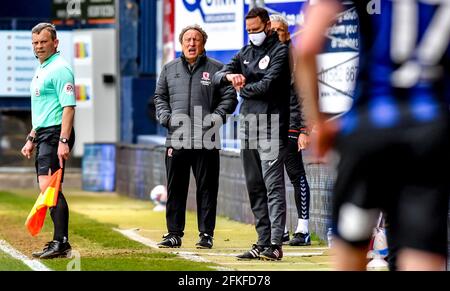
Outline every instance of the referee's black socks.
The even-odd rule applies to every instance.
[[[62,192],[59,192],[57,204],[56,206],[51,208],[50,211],[51,217],[54,224],[54,235],[53,239],[62,242],[66,242],[68,239],[68,226],[69,214],[68,205],[66,200]]]

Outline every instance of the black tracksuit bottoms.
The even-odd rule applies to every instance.
[[[282,237],[284,232],[286,220],[286,202],[284,172],[284,165],[286,153],[286,146],[280,147],[276,158],[271,160],[262,159],[263,151],[255,149],[241,149],[241,157],[249,196],[250,204],[255,220],[255,226],[258,236],[257,245],[263,246],[274,245],[282,245]]]
[[[309,184],[307,180],[302,156],[302,151],[298,151],[298,146],[297,142],[298,138],[298,135],[290,135],[289,137],[288,146],[285,163],[286,171],[293,186],[294,190],[294,195],[296,207],[299,219],[309,219],[310,197],[310,191]]]
[[[190,169],[192,168],[196,183],[197,221],[200,234],[205,233],[211,236],[214,235],[219,178],[220,160],[218,149],[206,150],[208,149],[179,149],[167,148],[165,158],[167,178],[167,184],[168,198],[166,206],[166,220],[168,232],[182,237],[184,235],[186,208],[188,194],[190,175]]]

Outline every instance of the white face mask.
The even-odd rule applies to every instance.
[[[258,33],[256,33],[248,34],[248,36],[253,45],[258,46],[259,46],[263,43],[267,36],[264,30]]]

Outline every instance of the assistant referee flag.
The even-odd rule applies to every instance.
[[[36,236],[41,230],[43,226],[48,208],[56,206],[59,190],[60,192],[60,187],[62,175],[62,169],[59,169],[51,176],[49,184],[44,192],[45,193],[40,193],[35,203],[28,216],[25,224],[28,230],[32,236]]]

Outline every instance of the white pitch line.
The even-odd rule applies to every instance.
[[[240,260],[242,261],[229,262],[225,262],[221,264],[228,265],[237,265],[241,266],[242,265],[257,265],[264,261],[257,260],[253,261],[244,261]],[[318,265],[317,263],[307,262],[294,262],[276,261],[272,261],[278,264],[276,265]],[[269,262],[270,264],[270,261],[266,261]]]
[[[148,238],[144,237],[137,233],[138,229],[130,229],[126,230],[118,229],[114,228],[114,230],[135,241],[139,242],[152,248],[159,249],[156,242]],[[174,251],[171,253],[177,254],[183,257],[190,258],[195,261],[202,262],[211,262],[203,258],[199,258],[200,255],[213,256],[237,256],[233,253],[214,253],[200,252],[202,253],[183,251]],[[283,256],[291,257],[289,256],[296,257],[300,257],[319,256],[323,255],[323,252],[291,252],[285,251]],[[317,249],[327,249],[325,248],[308,248],[308,250]]]
[[[133,240],[143,244],[152,248],[159,249],[159,248],[156,242],[148,238],[142,236],[137,233],[137,229],[133,229],[123,230],[114,228],[113,230],[114,230]],[[210,261],[203,258],[199,256],[199,255],[192,252],[178,251],[171,251],[171,253],[176,254],[185,259],[197,262],[202,262],[209,263]]]
[[[22,261],[22,262],[34,271],[51,271],[51,270],[40,262],[39,261],[30,259],[26,256],[17,250],[4,240],[0,240],[0,250],[1,250],[9,255],[15,259]]]
[[[297,250],[299,249],[311,251],[309,250],[329,250],[329,248],[327,247],[291,247],[291,246],[284,248],[284,246],[283,245],[283,250],[286,252],[292,250]]]
[[[196,262],[211,263],[215,263],[201,256],[223,256],[234,257],[237,255],[233,253],[218,253],[202,252],[176,251],[168,251],[171,253],[179,256],[187,260]],[[156,242],[148,238],[144,237],[137,233],[138,229],[137,228],[125,230],[114,228],[112,229],[118,232],[130,239],[138,242],[155,249],[161,250],[158,246]],[[284,255],[286,257],[304,257],[319,256],[323,255],[323,252],[285,252]],[[232,270],[225,267],[216,267],[216,269],[221,270]],[[319,249],[320,251],[328,248],[308,248],[308,250]]]
[[[136,231],[140,229],[131,229],[125,230],[114,228],[113,229],[113,230],[118,232],[127,237],[133,240],[141,243],[147,246],[158,249],[158,247],[156,242],[148,238],[142,236],[137,233]]]
[[[199,254],[191,252],[184,252],[182,251],[178,252],[174,251],[176,252],[171,252],[178,255],[185,259],[193,261],[198,262],[210,263],[211,261],[204,258],[199,255]]]
[[[140,235],[136,232],[138,229],[121,230],[121,229],[114,228],[112,229],[116,231],[127,237],[132,240],[136,241],[152,248],[154,248],[160,250],[156,242],[148,238],[144,237]],[[178,255],[183,258],[190,261],[208,263],[214,263],[202,257],[197,253],[192,252],[178,251],[170,251],[170,253]],[[218,267],[215,269],[222,270],[231,270],[233,269],[228,269],[224,267]]]
[[[323,252],[309,252],[311,253],[303,252],[304,253],[296,252],[284,252],[284,257],[303,257],[318,256],[322,256],[323,254]]]
[[[308,253],[304,252],[305,253],[284,252],[284,257],[302,257],[319,256],[323,255],[323,252]],[[202,253],[202,255],[211,256],[229,256],[234,257],[238,254],[232,253]]]
[[[236,269],[228,268],[229,267],[217,266],[214,266],[210,267],[218,271],[236,271]]]
[[[283,271],[300,271],[302,270],[297,270],[289,268],[284,268],[278,267],[275,269],[270,271],[276,271],[274,272]],[[303,271],[333,271],[333,269],[331,268],[316,268],[314,269],[308,269]],[[239,271],[269,271],[266,269],[252,269],[254,268],[248,269],[244,269],[240,268]]]

